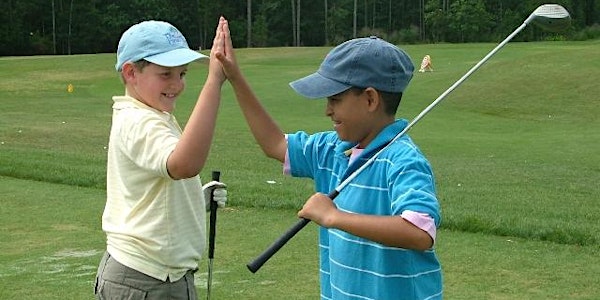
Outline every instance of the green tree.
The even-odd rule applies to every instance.
[[[447,29],[448,29],[447,25],[448,23],[447,12],[444,11],[442,7],[438,7],[437,3],[430,2],[426,5],[424,17],[425,27],[428,29],[424,39],[434,42],[442,42],[446,40]]]
[[[491,29],[491,16],[485,9],[483,0],[457,0],[450,5],[450,8],[448,22],[448,27],[452,30],[449,36],[451,42],[467,42],[486,41],[484,37],[489,37],[490,27]]]
[[[85,53],[114,52],[120,35],[130,26],[141,21],[151,19],[168,21],[178,27],[186,37],[191,48],[211,48],[217,19],[222,15],[229,19],[234,47],[261,46],[289,46],[294,45],[315,46],[338,44],[357,35],[362,36],[375,34],[396,43],[419,42],[475,42],[498,41],[519,26],[532,11],[545,2],[541,0],[339,0],[310,1],[288,0],[223,1],[201,0],[188,1],[172,0],[5,0],[0,2],[0,55],[74,54]],[[590,0],[556,0],[571,12],[573,20],[568,36],[575,39],[599,38],[600,34],[600,1]],[[546,32],[534,26],[528,26],[514,40],[529,41],[556,38],[556,34]]]

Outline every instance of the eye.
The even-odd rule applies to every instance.
[[[186,74],[187,76],[187,72],[181,72],[180,74],[180,78],[183,78],[181,79],[185,78]]]
[[[329,106],[330,105],[332,105],[341,101],[341,98],[337,96],[332,96],[327,98]]]

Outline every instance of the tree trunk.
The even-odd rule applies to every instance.
[[[374,29],[375,27],[376,11],[376,1],[373,1],[372,16],[371,29]]]
[[[328,18],[328,1],[326,0],[324,0],[324,12],[325,34],[325,45],[329,45],[329,37]]]
[[[425,37],[425,28],[424,17],[424,13],[425,5],[424,0],[420,0],[420,18],[419,16],[420,24],[420,37],[421,41],[423,41]]]
[[[388,34],[391,34],[392,30],[392,0],[389,0],[388,3]]]
[[[72,19],[73,1],[74,0],[71,0],[70,4],[69,15],[69,19],[68,34],[67,41],[68,51],[68,55],[71,55],[71,37]]]
[[[252,43],[251,37],[252,33],[252,5],[251,0],[247,0],[247,47],[251,49]]]
[[[297,46],[297,39],[296,28],[297,30],[296,23],[296,9],[295,0],[291,0],[292,18],[292,27],[293,35],[292,33],[293,39],[293,46]]]
[[[353,18],[353,38],[356,38],[357,34],[357,0],[354,0]]]
[[[53,54],[57,54],[56,49],[56,23],[55,4],[54,0],[52,0],[52,21],[53,47]]]
[[[296,29],[296,33],[297,37],[296,38],[297,46],[299,46],[301,45],[300,32],[300,28],[301,4],[301,0],[297,0],[296,19],[296,24],[297,28]]]

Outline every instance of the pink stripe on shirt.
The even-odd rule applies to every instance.
[[[436,232],[436,228],[434,220],[429,215],[425,213],[421,213],[409,210],[405,210],[401,215],[402,218],[429,234],[435,244]]]

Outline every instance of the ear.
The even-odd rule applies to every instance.
[[[371,87],[367,87],[363,92],[363,93],[367,98],[368,110],[369,112],[373,112],[379,109],[382,109],[382,105],[383,105],[380,94],[377,90]]]
[[[133,63],[129,62],[127,62],[123,64],[121,73],[123,78],[126,83],[132,82],[135,78],[135,77],[137,70]]]

